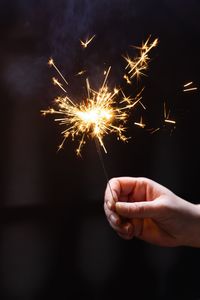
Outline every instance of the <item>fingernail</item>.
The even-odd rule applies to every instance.
[[[121,207],[121,203],[120,202],[116,202],[116,207],[120,209]]]
[[[115,216],[111,214],[110,217],[111,222],[117,225],[119,224],[119,219]]]
[[[107,204],[108,208],[111,209],[112,209],[112,205],[111,202],[108,201]]]

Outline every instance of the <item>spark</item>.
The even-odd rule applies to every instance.
[[[55,116],[54,120],[64,127],[61,133],[63,138],[58,148],[59,151],[69,137],[73,140],[78,139],[78,146],[76,150],[77,155],[81,155],[82,148],[86,144],[86,140],[90,138],[95,140],[103,149],[106,154],[107,152],[104,140],[105,136],[112,133],[116,135],[117,139],[125,142],[129,139],[125,134],[127,129],[125,125],[132,110],[139,103],[145,110],[146,108],[142,102],[141,103],[143,89],[134,97],[126,96],[122,89],[117,87],[111,88],[108,84],[108,78],[111,70],[110,66],[104,73],[104,79],[102,85],[96,90],[92,88],[88,78],[86,80],[86,84],[85,88],[87,92],[78,104],[73,98],[68,96],[68,92],[60,81],[54,77],[52,82],[56,85],[65,93],[65,96],[60,96],[55,99],[53,106],[46,110],[42,110],[43,115],[51,114]],[[150,36],[141,47],[137,47],[140,51],[140,55],[134,59],[128,57],[124,57],[127,62],[128,75],[124,74],[124,78],[130,84],[133,77],[139,78],[147,68],[149,59],[148,55],[151,49],[157,45],[159,39],[155,39],[152,43],[149,42]],[[52,58],[48,62],[50,66],[53,66],[65,84],[69,85],[65,78],[54,62]],[[95,37],[94,35],[84,41],[80,40],[82,47],[86,49]],[[146,126],[141,117],[140,121],[134,124],[143,128]],[[79,76],[85,73],[85,70],[82,70],[75,75]]]
[[[188,87],[189,85],[193,84],[192,80],[191,82],[189,82],[185,84],[184,83],[184,87]]]
[[[143,123],[143,120],[142,115],[139,122],[134,122],[134,124],[142,128],[143,128],[147,125]]]
[[[83,70],[79,71],[76,75],[76,76],[80,76],[86,73],[86,70]]]
[[[68,83],[65,78],[62,74],[58,68],[55,64],[53,59],[51,57],[48,62],[49,67],[50,66],[53,66],[54,68],[63,80],[68,86]]]
[[[84,41],[80,40],[81,45],[83,48],[87,48],[88,46],[95,37],[97,35],[93,35],[92,37],[87,39]]]
[[[118,139],[125,142],[128,139],[125,135],[126,128],[125,125],[131,109],[142,99],[141,92],[137,94],[135,98],[126,97],[122,90],[117,88],[111,89],[108,85],[108,78],[111,68],[109,66],[102,84],[99,90],[95,90],[90,87],[89,79],[86,80],[87,97],[79,104],[75,104],[75,101],[71,100],[67,95],[63,97],[58,97],[54,102],[55,108],[51,108],[41,111],[44,115],[48,114],[52,114],[57,116],[54,120],[65,128],[62,132],[63,140],[59,146],[58,151],[62,148],[66,140],[71,137],[72,140],[79,138],[78,148],[76,150],[77,155],[81,155],[82,146],[86,143],[86,138],[96,138],[106,154],[107,152],[104,142],[104,137],[109,134],[112,133],[116,134]],[[63,87],[56,80],[56,84],[63,90]]]
[[[195,87],[191,87],[192,84],[193,86],[193,82],[191,82],[193,81],[189,82],[183,85],[184,89],[183,88],[183,92],[187,92],[196,90],[199,88]]]
[[[127,84],[131,84],[131,81],[129,77],[125,74],[125,75],[122,77],[126,80]]]
[[[183,92],[193,91],[199,89],[196,87],[192,87],[194,88],[188,88],[183,90]]]
[[[169,109],[167,113],[166,104],[164,101],[164,122],[167,123],[176,124],[176,121],[174,120],[169,119],[170,114],[170,110]]]
[[[58,78],[57,80],[54,76],[52,79],[54,85],[58,85],[66,94],[66,91],[62,85],[58,80]]]
[[[150,131],[150,134],[153,134],[159,131],[160,129],[160,127],[159,127],[155,129],[151,129]]]
[[[163,120],[167,123],[176,124],[176,121],[168,119]]]
[[[149,57],[148,55],[151,49],[157,46],[158,42],[158,39],[156,39],[151,43],[149,43],[150,37],[145,41],[147,42],[143,43],[141,47],[134,47],[140,50],[140,54],[138,57],[134,58],[133,59],[128,56],[124,57],[124,58],[127,62],[126,70],[127,68],[129,69],[128,73],[130,74],[130,78],[137,77],[135,78],[139,79],[141,75],[146,75],[142,72],[147,69],[148,65]]]

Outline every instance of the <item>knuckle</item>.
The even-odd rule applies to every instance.
[[[139,203],[134,203],[135,208],[134,206],[136,214],[139,215],[143,215],[145,211],[145,207],[140,205]]]

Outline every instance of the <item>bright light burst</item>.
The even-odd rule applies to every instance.
[[[132,109],[136,104],[140,104],[145,109],[146,109],[142,102],[141,103],[143,89],[133,98],[126,96],[122,89],[115,88],[111,89],[108,85],[108,77],[112,68],[110,66],[104,73],[104,79],[102,84],[97,91],[90,87],[89,79],[86,79],[87,98],[86,95],[79,104],[70,98],[66,90],[57,78],[53,78],[53,83],[58,86],[65,94],[65,96],[59,96],[54,102],[54,107],[42,111],[43,115],[50,114],[56,115],[55,121],[64,126],[64,130],[62,132],[63,140],[59,146],[59,150],[62,148],[66,139],[70,138],[74,141],[75,138],[80,139],[76,151],[77,155],[80,155],[83,146],[86,142],[86,138],[92,138],[97,140],[106,153],[107,151],[104,142],[104,137],[109,134],[114,133],[119,140],[126,141],[128,139],[125,135],[126,128],[125,125]],[[149,45],[149,37],[146,42],[140,47],[140,56],[134,59],[125,58],[128,63],[127,68],[129,68],[129,76],[124,75],[124,79],[130,84],[133,77],[137,77],[142,73],[141,71],[147,68],[148,61],[149,59],[148,54],[151,49],[157,45],[158,40],[156,39]],[[65,78],[55,64],[52,58],[48,62],[49,66],[53,66],[65,84],[69,85]],[[95,35],[84,42],[81,41],[82,46],[86,48],[90,42],[94,39]],[[146,127],[141,118],[140,123],[134,123],[139,126]],[[82,75],[86,70],[80,72],[75,75]]]
[[[61,150],[66,139],[71,137],[73,141],[76,137],[80,137],[78,148],[76,150],[77,155],[80,155],[82,147],[85,143],[86,137],[96,138],[99,142],[105,152],[107,152],[103,140],[104,136],[110,133],[115,133],[120,140],[124,141],[128,140],[124,133],[126,129],[124,124],[126,122],[131,108],[141,101],[141,92],[134,98],[126,97],[122,91],[115,88],[112,90],[107,86],[107,81],[111,68],[110,66],[106,73],[103,84],[97,92],[90,87],[89,79],[86,80],[87,94],[87,99],[81,103],[77,104],[67,96],[63,97],[58,97],[55,101],[56,109],[52,108],[42,111],[43,115],[52,114],[59,116],[54,120],[66,127],[62,133],[63,137],[62,143],[58,146]],[[59,82],[54,80],[57,85],[62,88],[62,86]]]

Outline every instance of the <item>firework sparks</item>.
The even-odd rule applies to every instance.
[[[169,109],[167,113],[166,104],[164,101],[164,122],[167,123],[176,124],[176,121],[171,119],[169,119],[170,114],[170,110]]]
[[[87,39],[84,41],[80,40],[81,45],[83,48],[87,48],[88,46],[92,41],[95,37],[97,35],[93,35],[92,37]]]
[[[122,77],[126,80],[127,84],[131,84],[131,81],[129,77],[125,74],[125,75]]]
[[[155,129],[154,128],[149,130],[150,134],[153,134],[157,132],[162,128],[159,127]]]
[[[192,87],[194,88],[188,88],[183,90],[183,92],[185,92],[197,90],[197,87]]]
[[[71,137],[73,141],[76,137],[80,137],[78,148],[76,150],[77,155],[80,155],[83,146],[86,142],[86,137],[94,138],[98,140],[102,148],[107,152],[103,139],[108,133],[115,133],[120,140],[124,141],[128,140],[124,133],[126,130],[125,125],[131,109],[138,103],[141,101],[141,92],[134,98],[126,97],[122,90],[114,88],[113,90],[109,89],[107,82],[111,67],[107,71],[102,85],[99,90],[96,91],[91,88],[88,78],[86,81],[87,95],[87,99],[79,104],[75,104],[67,95],[64,97],[58,97],[55,101],[55,109],[51,108],[47,110],[42,111],[43,115],[50,114],[57,115],[55,121],[66,128],[62,131],[63,139],[59,147],[60,150],[68,137]],[[62,90],[66,92],[58,81],[54,79],[54,81]]]
[[[50,66],[53,66],[54,68],[63,80],[68,86],[68,83],[65,78],[62,74],[61,72],[55,64],[53,59],[51,57],[48,62],[49,67]]]
[[[114,133],[119,140],[126,141],[128,139],[125,135],[126,129],[125,124],[132,109],[136,104],[140,104],[145,110],[146,108],[141,101],[143,88],[134,98],[126,96],[122,89],[113,88],[111,89],[108,85],[108,77],[112,68],[110,67],[104,71],[104,79],[102,84],[99,89],[95,90],[90,87],[89,79],[86,79],[86,84],[87,96],[85,96],[79,104],[78,104],[68,96],[68,92],[60,81],[54,77],[52,82],[56,85],[65,93],[65,96],[61,96],[54,100],[54,107],[41,111],[44,115],[51,114],[56,116],[54,120],[64,127],[64,129],[61,133],[63,138],[61,143],[59,146],[59,151],[63,146],[67,138],[70,138],[74,141],[77,137],[79,140],[78,146],[76,150],[77,155],[80,155],[83,146],[86,142],[87,137],[95,139],[104,150],[105,154],[107,151],[104,142],[104,137],[109,134]],[[138,77],[147,66],[149,58],[148,54],[151,49],[157,45],[158,41],[156,38],[151,44],[148,39],[142,46],[137,48],[140,50],[140,56],[134,59],[127,57],[126,59],[128,63],[127,68],[129,68],[129,75],[124,74],[124,79],[130,84],[133,77]],[[65,78],[54,62],[52,58],[48,62],[49,66],[53,66],[65,84],[69,85]],[[85,41],[80,41],[82,46],[86,48],[96,36],[94,35]],[[143,128],[146,126],[141,117],[140,121],[134,124]],[[75,75],[79,76],[83,75],[86,71],[82,70]]]
[[[192,81],[190,82],[189,82],[183,85],[183,92],[188,92],[193,91],[199,89],[196,87],[192,87],[193,83]]]
[[[129,71],[128,72],[130,76],[131,80],[135,76],[138,80],[141,75],[146,75],[142,72],[145,71],[147,68],[149,59],[150,59],[148,55],[151,49],[157,46],[158,42],[158,39],[156,39],[151,43],[149,43],[150,37],[145,41],[147,42],[143,43],[141,47],[134,47],[140,50],[140,54],[138,57],[134,58],[133,59],[128,56],[123,58],[127,61],[127,64],[126,69],[128,68]]]
[[[87,72],[86,70],[82,70],[80,71],[75,75],[77,76],[81,76]]]
[[[142,115],[139,122],[134,122],[135,125],[140,127],[143,128],[147,125],[143,123],[143,120]]]

